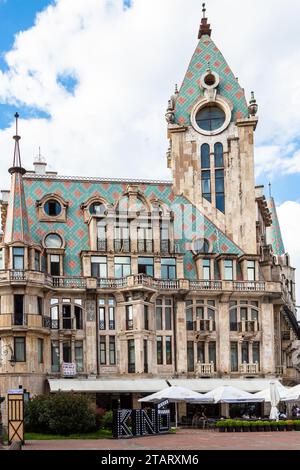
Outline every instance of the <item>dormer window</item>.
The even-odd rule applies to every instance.
[[[44,243],[46,248],[51,248],[58,249],[62,248],[63,242],[61,238],[58,234],[54,233],[51,233],[45,237]]]
[[[91,215],[102,216],[100,215],[105,215],[106,209],[106,208],[102,203],[98,202],[95,202],[91,204],[89,208],[89,211]]]
[[[44,205],[44,210],[47,215],[53,217],[59,216],[62,210],[61,204],[56,200],[52,199],[49,199]]]

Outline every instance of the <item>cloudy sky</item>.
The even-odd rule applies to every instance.
[[[50,168],[62,174],[152,178],[169,179],[165,156],[167,148],[165,113],[167,101],[176,83],[180,84],[196,45],[202,2],[197,0],[0,0],[0,159],[1,189],[9,186],[7,170],[12,158],[13,113],[18,110],[22,117],[20,124],[23,165],[29,170],[40,146]],[[300,11],[300,0],[252,0],[248,3],[237,0],[208,0],[207,5],[208,14],[213,30],[213,38],[246,91],[247,98],[254,89],[258,101],[260,122],[256,134],[256,172],[258,185],[272,183],[272,192],[277,202],[286,248],[291,254],[294,265],[300,267],[300,245],[297,234],[300,224],[299,174],[300,170],[300,89],[299,85],[300,41],[299,23]],[[300,269],[297,283],[300,287]]]

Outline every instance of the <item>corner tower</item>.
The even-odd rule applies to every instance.
[[[253,93],[248,107],[245,94],[220,51],[211,39],[211,29],[206,16],[205,4],[203,4],[203,13],[198,36],[199,42],[193,55],[180,90],[176,89],[168,104],[166,119],[168,123],[168,137],[170,141],[170,148],[168,152],[168,166],[172,171],[175,194],[183,194],[193,203],[220,229],[247,253],[256,253],[256,224],[254,162],[254,132],[258,121],[256,114],[258,109]]]

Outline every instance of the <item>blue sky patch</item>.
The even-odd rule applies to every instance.
[[[78,82],[77,78],[70,74],[62,74],[57,77],[57,81],[59,85],[63,87],[67,92],[73,95],[74,95],[76,87],[77,87],[78,83]]]
[[[23,105],[19,105],[3,104],[0,103],[0,128],[3,129],[10,127],[14,120],[14,115],[17,111],[20,115],[20,119],[50,119],[51,117],[49,114],[36,108]]]

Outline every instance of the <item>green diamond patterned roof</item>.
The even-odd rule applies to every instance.
[[[282,236],[278,217],[276,209],[276,205],[274,199],[270,197],[268,204],[270,211],[272,215],[272,226],[267,228],[267,240],[268,244],[272,245],[273,251],[275,255],[281,255],[285,254],[285,249]]]
[[[24,180],[25,193],[32,239],[39,245],[45,235],[54,230],[63,236],[66,242],[65,265],[65,276],[77,276],[81,274],[81,266],[80,251],[89,249],[88,225],[84,221],[83,212],[80,206],[90,198],[94,196],[101,196],[110,204],[116,204],[127,190],[128,182],[93,181],[93,180],[80,181],[69,179],[38,178],[27,176]],[[190,247],[191,241],[195,236],[204,237],[209,240],[215,253],[226,253],[242,255],[242,250],[222,232],[194,206],[182,196],[175,196],[170,183],[151,183],[142,182],[137,185],[139,190],[147,200],[157,199],[168,206],[174,213],[174,227],[175,239],[180,240],[184,257],[184,263],[185,277],[192,280],[197,278],[196,267]],[[48,194],[57,194],[69,202],[66,223],[56,223],[38,222],[36,202]]]
[[[233,106],[232,120],[247,118],[249,114],[244,92],[228,65],[225,59],[210,37],[207,35],[203,35],[200,40],[190,63],[182,85],[177,98],[175,114],[175,122],[180,125],[190,125],[190,113],[195,103],[203,93],[199,86],[200,82],[200,77],[205,73],[208,68],[208,62],[211,70],[219,74],[220,78],[219,90],[219,94],[231,102]]]

